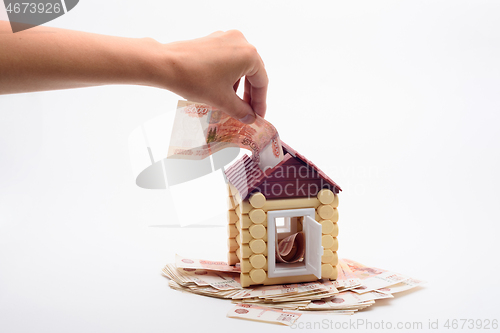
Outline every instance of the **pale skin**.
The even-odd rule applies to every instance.
[[[255,47],[249,44],[241,32],[235,30],[213,33],[205,37],[192,40],[163,44],[149,38],[123,38],[40,26],[13,34],[9,22],[0,21],[0,94],[6,94],[119,84],[129,84],[155,87],[169,90],[189,100],[205,103],[217,108],[246,123],[253,123],[256,114],[264,117],[266,110],[266,99],[268,79],[263,63]],[[235,93],[241,78],[245,80],[243,100]]]

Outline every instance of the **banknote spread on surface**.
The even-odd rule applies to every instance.
[[[261,306],[250,304],[239,303],[227,313],[227,317],[241,319],[257,321],[284,325],[291,326],[301,315],[301,313],[286,311],[265,306]]]
[[[198,259],[185,258],[177,254],[176,255],[176,266],[179,268],[192,268],[197,269],[217,271],[226,272],[240,272],[239,265],[235,266],[228,265],[226,262],[218,261],[213,261]]]
[[[366,266],[349,259],[339,259],[339,274],[336,281],[320,280],[314,282],[267,286],[261,285],[242,288],[239,282],[239,267],[228,266],[226,262],[185,258],[177,255],[175,264],[167,264],[161,273],[169,279],[169,286],[173,289],[201,295],[233,300],[231,301],[238,304],[228,312],[227,316],[233,318],[253,320],[286,325],[292,325],[300,316],[301,312],[297,313],[292,311],[320,311],[331,314],[344,315],[351,315],[358,311],[375,304],[375,300],[394,298],[392,294],[412,289],[426,282],[408,277],[404,275],[373,267]]]

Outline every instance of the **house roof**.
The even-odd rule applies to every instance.
[[[270,199],[301,197],[308,197],[315,196],[320,189],[327,188],[336,193],[342,190],[339,186],[313,163],[286,144],[282,142],[284,157],[282,161],[273,168],[268,170],[264,173],[255,161],[247,155],[245,155],[226,170],[225,173],[228,180],[239,192],[242,198],[245,199],[255,192],[260,192]]]

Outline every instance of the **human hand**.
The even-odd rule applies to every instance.
[[[162,62],[168,61],[159,72],[159,76],[155,77],[156,84],[174,92],[187,99],[208,104],[220,110],[245,123],[254,123],[256,114],[264,117],[266,110],[266,98],[268,83],[268,79],[263,62],[255,48],[249,44],[241,32],[234,30],[226,32],[215,32],[205,37],[188,41],[176,42],[162,45]],[[243,100],[235,93],[242,77],[245,77],[245,86]]]

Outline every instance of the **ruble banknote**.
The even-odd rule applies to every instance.
[[[167,157],[172,158],[201,160],[222,149],[229,147],[237,147],[247,149],[252,152],[252,158],[263,171],[273,167],[283,160],[283,153],[280,139],[276,128],[269,122],[257,115],[254,124],[245,124],[233,118],[227,114],[206,104],[184,101],[179,101],[176,112]]]

